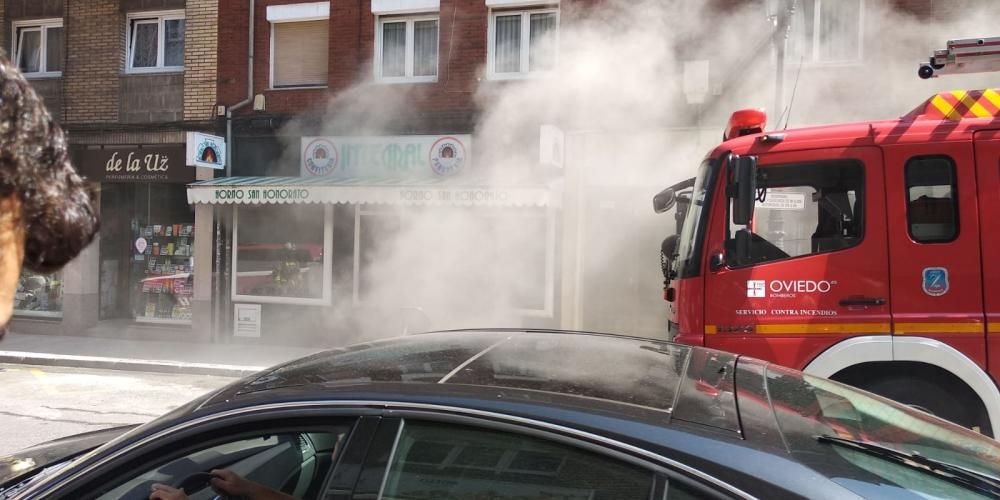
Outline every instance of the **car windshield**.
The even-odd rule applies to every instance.
[[[697,276],[698,272],[697,264],[701,247],[699,243],[702,224],[701,220],[704,207],[708,202],[708,195],[711,176],[713,171],[711,160],[706,160],[699,166],[694,185],[691,202],[687,207],[687,212],[681,232],[678,247],[678,278]]]
[[[767,370],[767,384],[775,414],[787,443],[793,451],[816,450],[818,436],[829,436],[881,445],[907,454],[917,453],[930,459],[954,465],[989,476],[996,475],[996,464],[1000,462],[1000,444],[970,430],[950,424],[923,412],[891,402],[880,397],[825,379],[770,365]],[[847,459],[862,467],[858,461],[871,460],[870,456],[862,458],[857,454],[842,454]],[[867,470],[878,473],[869,467],[863,467]]]

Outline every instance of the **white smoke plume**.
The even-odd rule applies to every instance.
[[[489,81],[485,67],[474,99],[481,114],[474,133],[475,169],[516,177],[536,169],[539,125],[555,124],[567,133],[562,206],[555,214],[551,241],[545,242],[547,221],[544,209],[503,209],[362,207],[362,275],[357,305],[351,300],[353,273],[337,274],[337,314],[329,314],[328,325],[342,321],[341,312],[361,313],[360,330],[380,335],[396,333],[408,306],[421,306],[431,328],[519,326],[556,326],[652,336],[665,336],[665,314],[658,263],[659,240],[673,231],[673,217],[653,214],[650,201],[656,192],[691,175],[705,153],[719,142],[728,114],[741,107],[767,107],[773,129],[783,110],[773,110],[775,78],[771,26],[765,2],[748,1],[737,8],[687,0],[604,1],[585,8],[564,0],[560,14],[558,69],[552,75],[509,82]],[[989,0],[962,2],[947,10],[947,18],[919,18],[888,1],[866,0],[861,21],[860,62],[812,63],[792,52],[786,60],[784,109],[795,94],[789,121],[791,127],[845,121],[893,118],[904,114],[937,91],[955,88],[983,88],[996,81],[996,75],[964,76],[922,81],[916,77],[916,66],[950,38],[993,36]],[[363,82],[335,97],[324,120],[324,133],[332,135],[385,135],[420,88]],[[708,59],[710,70],[702,104],[691,104],[684,88],[684,61]],[[791,39],[802,35],[802,16],[793,19]],[[295,140],[288,145],[289,158],[297,160],[300,144]],[[297,135],[294,123],[287,133]]]

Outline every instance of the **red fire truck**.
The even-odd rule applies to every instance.
[[[676,341],[750,355],[851,384],[915,406],[988,435],[1000,435],[1000,119],[1000,90],[940,92],[900,119],[767,132],[765,114],[760,109],[734,112],[721,143],[704,158],[695,177],[656,194],[653,207],[660,213],[676,206],[676,231],[663,242],[664,295],[669,305],[669,335]],[[935,70],[946,69],[948,61],[931,59]]]

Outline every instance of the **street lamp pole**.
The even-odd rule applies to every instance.
[[[774,14],[769,15],[774,24],[773,39],[776,58],[776,71],[774,105],[774,112],[780,121],[783,109],[783,101],[785,65],[785,60],[788,37],[791,29],[791,19],[796,7],[797,0],[774,0],[768,4],[775,5]]]

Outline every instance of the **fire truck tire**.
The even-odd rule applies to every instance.
[[[938,417],[978,431],[992,438],[992,431],[986,409],[972,391],[965,387],[949,387],[954,384],[941,383],[921,378],[902,376],[889,376],[863,384],[861,388],[884,397],[900,402]]]

